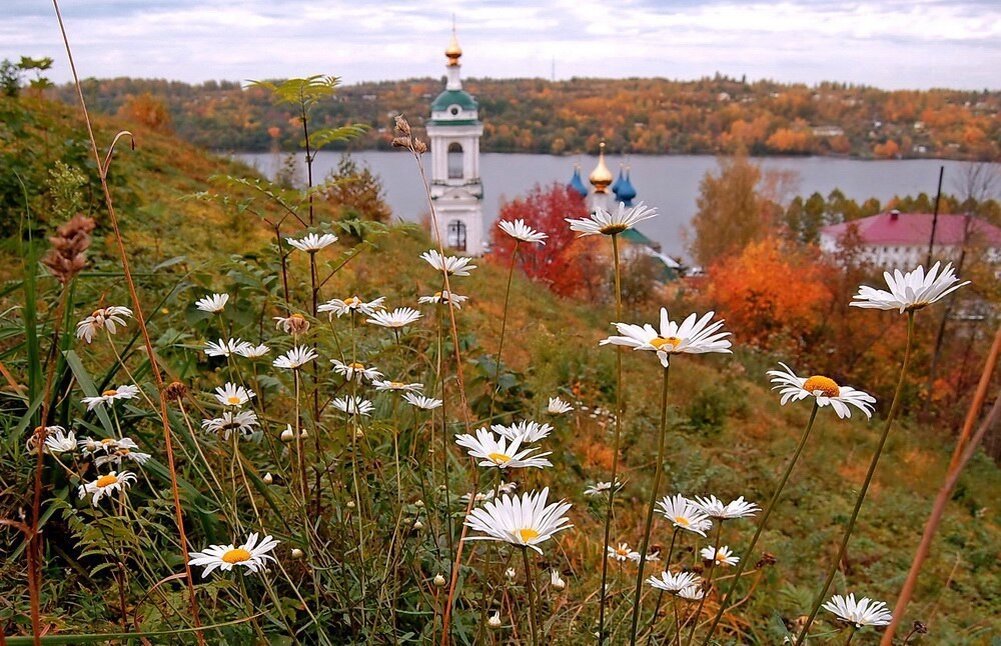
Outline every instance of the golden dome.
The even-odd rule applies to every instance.
[[[445,51],[446,56],[448,60],[447,66],[458,66],[462,51],[458,43],[454,27],[453,29],[452,35],[448,46]]]
[[[599,161],[597,165],[587,178],[597,193],[605,193],[608,186],[612,183],[613,179],[612,174],[605,164],[604,153],[605,144],[603,141],[600,145]]]

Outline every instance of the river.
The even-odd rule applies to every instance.
[[[795,178],[791,194],[807,196],[816,191],[824,195],[837,188],[859,202],[874,196],[884,203],[895,195],[915,195],[923,191],[934,197],[940,166],[945,165],[944,193],[957,192],[964,162],[932,160],[903,160],[869,161],[821,157],[769,157],[754,160],[767,170],[793,171]],[[636,200],[658,208],[661,215],[638,226],[643,233],[662,244],[665,254],[687,257],[685,237],[688,225],[695,213],[700,180],[707,171],[716,171],[717,163],[713,156],[678,155],[658,156],[605,157],[609,167],[616,175],[621,164],[628,162],[631,168],[631,180],[638,193]],[[484,190],[484,210],[489,224],[494,220],[503,202],[522,195],[537,183],[569,182],[575,163],[580,163],[584,178],[597,163],[596,157],[582,156],[563,157],[535,154],[483,153],[480,164]],[[404,152],[359,151],[351,154],[356,161],[371,168],[382,179],[386,199],[396,217],[415,222],[427,211],[426,201],[412,157]],[[243,153],[234,156],[271,177],[281,160],[277,155],[266,153]],[[342,153],[321,151],[314,162],[314,177],[321,179],[337,166]]]

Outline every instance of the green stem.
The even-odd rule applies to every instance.
[[[637,568],[637,573],[632,612],[632,621],[630,635],[630,646],[635,646],[639,619],[644,567],[646,560],[655,507],[663,473],[663,467],[666,442],[667,426],[667,398],[669,378],[669,367],[665,366],[663,370],[663,380],[661,402],[661,419],[654,481],[646,516],[643,538],[639,549],[640,559]]]
[[[773,495],[765,509],[750,543],[743,553],[727,592],[722,598],[717,612],[702,644],[704,646],[708,644],[724,613],[735,591],[740,578],[747,564],[751,560],[753,551],[782,492],[805,446],[810,435],[819,410],[819,404],[815,401],[810,418],[793,456],[787,465],[785,470]]]
[[[844,557],[849,541],[889,433],[898,414],[901,403],[901,397],[909,366],[914,327],[914,310],[908,311],[907,338],[904,356],[896,388],[884,429],[872,459],[841,542],[838,553],[830,568],[823,587],[815,600],[810,614],[795,643],[798,646],[804,642],[809,629],[816,617]]]
[[[647,646],[652,643],[654,632],[654,628],[657,622],[658,615],[662,602],[664,594],[664,589],[659,591],[653,615],[650,622],[647,627],[649,631],[647,639]],[[664,560],[666,571],[670,572],[670,564],[676,541],[680,528],[676,527],[673,532],[668,552]]]
[[[536,620],[537,609],[536,604],[536,598],[530,560],[528,556],[528,547],[522,547],[523,558],[524,562],[526,581],[526,585],[528,589],[530,604],[530,609],[529,620],[531,636],[531,645],[537,646],[538,642]]]
[[[500,388],[499,380],[502,352],[504,344],[508,314],[508,309],[514,270],[520,241],[515,239],[515,245],[513,250],[509,267],[502,317],[502,324],[499,341],[498,350],[495,362],[494,383],[490,398],[488,420],[492,420],[494,409],[496,396]]]
[[[853,626],[850,631],[848,637],[845,641],[844,646],[849,646],[853,640],[854,637],[858,629]]]
[[[691,646],[705,602],[711,588],[712,580],[719,563],[716,558],[720,549],[723,520],[722,518],[717,518],[717,528],[714,545],[713,560],[709,568],[708,575],[705,580],[706,584],[703,595],[697,608],[689,635],[686,641],[686,646]]]

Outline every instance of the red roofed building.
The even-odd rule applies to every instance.
[[[820,232],[820,246],[823,251],[832,253],[838,250],[842,238],[854,227],[854,233],[861,242],[866,259],[887,269],[910,269],[926,261],[932,234],[933,214],[927,213],[907,214],[895,210],[856,220],[823,227]],[[964,246],[975,246],[985,250],[988,262],[1001,263],[1001,229],[980,218],[959,214],[939,214],[935,223],[933,258],[957,261]]]

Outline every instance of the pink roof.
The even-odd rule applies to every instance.
[[[858,227],[858,233],[864,243],[871,245],[927,245],[930,239],[933,217],[932,213],[915,213],[917,214],[887,212],[852,221],[823,227],[821,233],[839,239],[852,224]],[[970,217],[970,235],[972,239],[984,242],[991,246],[1001,246],[1001,228],[993,225],[980,218],[958,214],[939,214],[935,230],[935,245],[960,245],[963,241],[966,218]]]

